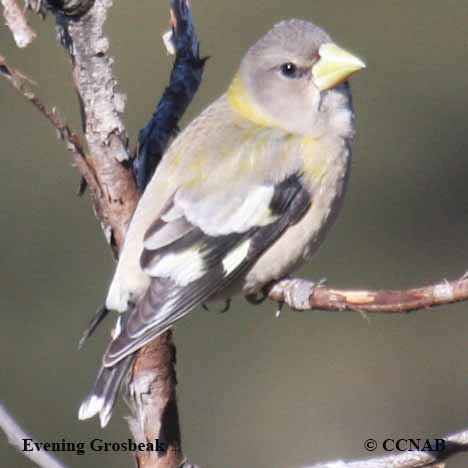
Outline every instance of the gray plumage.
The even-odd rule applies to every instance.
[[[257,292],[265,285],[288,274],[314,253],[337,214],[348,179],[351,141],[354,133],[354,119],[349,88],[344,79],[364,64],[334,45],[327,33],[311,23],[292,19],[278,24],[247,52],[227,93],[221,96],[184,130],[169,148],[139,203],[129,227],[119,262],[106,301],[106,307],[124,314],[103,359],[103,365],[93,390],[80,409],[80,418],[85,419],[100,413],[102,426],[107,423],[122,379],[137,350],[160,334],[197,306],[216,299],[226,299],[237,293],[250,294]],[[339,68],[339,60],[347,63]]]

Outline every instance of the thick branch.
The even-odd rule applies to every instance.
[[[25,456],[41,468],[66,468],[66,466],[48,452],[43,450],[24,451],[25,440],[29,440],[29,447],[32,447],[34,440],[31,435],[27,433],[23,430],[0,402],[0,427],[8,438],[9,443],[15,447]]]
[[[21,48],[27,47],[36,37],[36,33],[29,25],[23,11],[19,6],[15,0],[1,0],[4,10],[3,12],[6,23],[13,35],[16,45]]]
[[[127,146],[127,136],[121,116],[125,106],[125,96],[117,91],[116,82],[112,73],[112,59],[108,56],[109,42],[102,31],[108,10],[112,4],[112,0],[96,0],[94,6],[78,21],[58,13],[57,18],[62,43],[70,55],[72,61],[74,81],[80,101],[84,131],[97,176],[103,193],[95,194],[99,199],[97,213],[107,237],[116,255],[123,242],[126,228],[136,205],[138,198],[134,179],[130,167]]]
[[[103,33],[103,25],[112,2],[108,0],[96,0],[94,7],[77,22],[59,14],[56,19],[62,31],[62,42],[72,58],[75,82],[81,102],[84,127],[90,151],[93,156],[96,173],[105,193],[99,200],[98,216],[110,236],[111,244],[117,252],[121,249],[127,225],[138,200],[138,194],[127,152],[127,137],[120,116],[124,106],[124,97],[115,91],[116,83],[111,71],[111,59],[107,56],[108,42]],[[139,351],[133,368],[129,386],[129,401],[133,416],[128,422],[137,442],[159,440],[164,446],[164,452],[155,455],[144,452],[137,454],[137,463],[139,467],[177,468],[184,463],[181,445],[175,386],[175,351],[171,333],[167,332]],[[178,0],[176,4],[178,17],[183,2],[185,15],[190,12],[184,0]],[[172,120],[175,126],[191,98],[186,98],[182,111],[177,105],[178,117]],[[161,134],[157,126],[152,127],[155,135]],[[159,149],[164,152],[169,136]],[[174,129],[167,127],[170,136]],[[151,144],[151,136],[146,141]]]
[[[468,300],[468,277],[466,273],[461,279],[453,281],[444,281],[438,284],[406,290],[341,290],[329,288],[301,279],[286,279],[272,285],[268,292],[268,297],[274,301],[286,304],[296,311],[318,310],[376,312],[395,314],[408,313],[412,311],[464,301]]]
[[[58,131],[73,152],[78,168],[91,190],[97,215],[101,222],[105,233],[116,254],[122,246],[126,228],[138,199],[138,195],[128,160],[126,134],[120,115],[123,110],[124,98],[115,91],[115,80],[112,75],[111,60],[107,55],[108,43],[101,30],[111,1],[96,1],[95,7],[79,21],[74,21],[57,11],[57,20],[61,34],[61,41],[70,54],[74,71],[74,79],[81,105],[84,130],[92,158],[87,158],[80,140],[60,118],[57,112],[49,110],[28,86],[28,80],[24,75],[8,66],[3,57],[0,62],[0,72],[17,90],[37,108]],[[152,442],[157,438],[168,446],[163,456],[146,458],[145,453],[138,455],[138,465],[149,467],[171,467],[186,466],[181,449],[179,425],[175,389],[175,349],[172,343],[172,334],[168,332],[155,340],[140,352],[133,371],[132,398],[139,403],[131,409],[136,417],[130,422],[137,440],[145,439]],[[180,104],[186,107],[196,90],[177,100],[178,117],[171,121],[176,126],[181,115]],[[184,4],[183,19],[190,13],[184,0],[176,4],[176,16],[181,18],[180,5]],[[159,133],[156,125],[154,136]],[[171,134],[175,130],[167,127]],[[182,78],[181,73],[174,75]]]
[[[179,467],[183,461],[183,456],[180,445],[181,438],[175,388],[177,383],[175,370],[176,356],[176,350],[172,340],[172,331],[165,333],[149,345],[142,348],[134,365],[131,379],[129,396],[127,401],[132,412],[132,417],[128,418],[130,428],[136,443],[158,440],[161,444],[161,452],[143,452],[138,455],[138,468],[152,468]]]
[[[175,370],[175,348],[172,342],[172,332],[167,332],[144,348],[138,356],[133,373],[131,396],[132,402],[130,407],[134,416],[128,420],[136,442],[144,440],[152,442],[157,438],[162,441],[167,441],[168,449],[165,455],[157,457],[145,452],[138,456],[138,467],[180,467],[183,459],[180,443],[180,433],[175,389],[176,385]],[[94,173],[94,167],[87,158],[79,137],[71,131],[55,110],[50,110],[30,88],[31,80],[17,70],[9,66],[4,58],[0,55],[0,74],[24,97],[33,104],[46,119],[53,125],[72,153],[76,164],[81,174],[86,180],[91,190],[98,215],[103,211],[100,205],[102,198],[99,180],[100,173]],[[4,427],[5,433],[10,434],[8,421],[3,425],[0,417],[0,427]],[[59,468],[54,465],[47,466],[36,462],[45,468]],[[23,445],[13,444],[21,449]],[[120,221],[115,219],[115,224]]]

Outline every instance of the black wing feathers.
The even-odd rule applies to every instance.
[[[219,236],[209,236],[198,227],[193,226],[182,236],[177,238],[172,242],[154,250],[145,249],[141,258],[141,265],[144,269],[150,267],[166,254],[181,252],[196,245],[203,262],[203,275],[181,287],[169,278],[155,277],[143,298],[127,316],[121,332],[111,343],[104,358],[104,366],[112,366],[169,328],[178,320],[198,305],[202,304],[229,286],[250,269],[262,253],[275,242],[288,227],[298,222],[311,205],[310,193],[302,186],[300,174],[294,174],[276,186],[269,207],[271,214],[277,218],[269,224],[252,228],[245,232]],[[232,269],[226,268],[223,262],[230,253],[248,241],[247,253]],[[159,222],[150,229],[164,229],[164,222]]]

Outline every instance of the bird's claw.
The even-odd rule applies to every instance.
[[[231,299],[226,299],[225,302],[224,306],[219,312],[219,313],[223,313],[227,312],[230,308],[231,304]],[[210,310],[207,304],[202,304],[202,308],[207,311],[209,311]]]
[[[250,294],[245,296],[246,300],[251,304],[255,305],[259,305],[263,303],[268,297],[268,294],[264,291],[259,292],[261,293],[256,292],[258,293]]]
[[[222,314],[228,312],[231,306],[232,299],[226,299],[225,302],[225,304],[222,310],[221,310],[218,312]]]

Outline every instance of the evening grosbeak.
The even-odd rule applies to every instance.
[[[120,257],[104,306],[120,314],[93,389],[80,408],[79,419],[87,419],[99,414],[102,427],[108,423],[122,381],[140,348],[171,327],[178,320],[200,305],[215,300],[225,300],[236,294],[253,295],[270,283],[286,276],[314,254],[340,209],[348,178],[351,152],[350,147],[354,133],[354,115],[347,77],[366,66],[361,60],[337,46],[326,32],[312,23],[294,19],[277,24],[247,51],[227,91],[203,111],[171,144],[140,200],[127,231]]]

